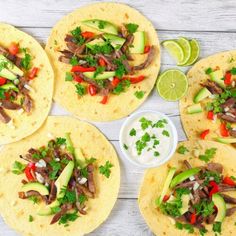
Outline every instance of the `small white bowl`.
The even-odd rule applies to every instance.
[[[158,111],[150,110],[142,110],[142,111],[134,113],[127,118],[123,124],[120,131],[119,138],[120,147],[126,159],[131,163],[137,166],[144,168],[150,168],[157,167],[167,162],[173,155],[176,149],[178,141],[178,137],[176,128],[174,124],[169,117],[165,115],[165,114]],[[167,120],[170,126],[172,135],[173,135],[171,148],[169,151],[168,155],[159,162],[157,163],[146,164],[140,163],[134,160],[127,151],[124,147],[124,142],[123,137],[124,137],[123,133],[128,132],[128,127],[136,118],[141,117],[145,114],[147,114],[148,113],[153,113],[158,115]]]

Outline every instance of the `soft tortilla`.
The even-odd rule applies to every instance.
[[[24,113],[20,114],[16,111],[9,110],[5,110],[13,120],[13,126],[0,122],[0,145],[18,141],[27,136],[35,132],[42,124],[48,115],[51,107],[53,91],[54,75],[53,71],[48,58],[45,52],[41,46],[34,38],[10,25],[2,23],[0,23],[0,45],[7,48],[11,42],[15,42],[20,43],[20,47],[28,49],[30,54],[32,57],[32,62],[34,66],[39,67],[39,71],[37,77],[33,80],[32,80],[30,85],[35,91],[30,91],[29,95],[32,97],[34,106],[32,111],[30,114]]]
[[[228,70],[232,69],[232,67],[236,67],[236,50],[232,51],[228,51],[220,53],[213,55],[201,60],[193,66],[190,70],[187,75],[189,84],[189,88],[187,93],[185,97],[181,99],[179,105],[181,118],[184,130],[189,139],[198,138],[200,133],[206,129],[210,129],[210,133],[205,138],[209,140],[214,140],[215,138],[220,136],[220,118],[216,122],[207,119],[207,115],[206,111],[200,113],[192,114],[187,114],[187,107],[194,104],[193,99],[196,94],[200,89],[201,87],[200,83],[204,83],[208,79],[210,78],[209,75],[205,74],[205,70],[210,67],[214,69],[218,66],[224,73]],[[207,103],[207,98],[203,100]]]
[[[54,100],[81,119],[97,121],[106,121],[118,119],[126,116],[135,110],[140,105],[141,105],[148,96],[154,86],[160,67],[160,48],[156,32],[151,22],[136,10],[124,4],[112,3],[95,3],[81,8],[71,13],[63,18],[56,24],[52,30],[46,46],[46,50],[53,66],[56,78]],[[150,45],[154,45],[156,49],[156,55],[151,65],[139,73],[148,77],[142,82],[130,86],[125,93],[121,93],[120,95],[109,95],[109,102],[105,105],[98,103],[102,100],[102,96],[94,96],[86,95],[81,98],[77,96],[73,83],[65,81],[65,72],[70,71],[71,66],[58,61],[58,57],[61,55],[58,51],[66,48],[66,45],[64,41],[65,35],[77,26],[81,26],[82,30],[86,30],[96,32],[95,30],[85,26],[80,23],[83,20],[95,18],[110,21],[118,26],[124,23],[134,23],[139,25],[138,30],[145,31]],[[141,90],[146,93],[142,99],[139,99],[134,96],[135,91],[140,91]],[[137,65],[144,61],[146,55],[136,56],[135,63]]]
[[[235,176],[236,174],[236,168],[234,164],[235,160],[236,153],[235,149],[230,146],[217,143],[218,142],[206,141],[187,141],[178,144],[183,145],[188,148],[190,152],[185,155],[180,154],[176,152],[170,161],[166,164],[158,168],[150,169],[146,171],[144,179],[140,190],[139,197],[138,201],[140,210],[146,222],[154,234],[159,236],[180,235],[189,235],[186,230],[180,230],[175,227],[173,220],[169,217],[161,213],[159,209],[156,208],[155,201],[160,194],[162,190],[169,168],[170,167],[176,167],[177,171],[186,168],[183,164],[183,160],[188,160],[190,164],[194,167],[196,167],[204,165],[204,162],[197,158],[193,156],[193,152],[194,148],[198,148],[201,154],[205,152],[205,150],[213,147],[217,148],[216,154],[212,160],[212,162],[217,162],[222,164],[224,168],[224,175]],[[222,235],[232,236],[236,234],[236,229],[234,224],[235,220],[235,213],[233,216],[225,218],[225,219],[222,225]],[[210,231],[204,235],[206,236],[215,235],[212,231],[212,226],[205,227]],[[226,194],[236,197],[236,192],[230,192]],[[190,235],[200,235],[198,230],[195,229],[195,233]]]
[[[19,142],[7,145],[1,150],[0,157],[1,168],[0,177],[0,213],[8,225],[23,235],[28,236],[53,236],[58,235],[69,236],[78,236],[86,234],[92,231],[105,221],[109,215],[116,201],[120,184],[120,169],[117,155],[113,147],[101,133],[93,126],[87,123],[68,117],[56,117],[50,116],[46,121],[44,125],[35,133],[31,136],[26,138]],[[93,157],[97,159],[96,166],[104,165],[108,159],[114,165],[111,169],[111,176],[107,178],[99,173],[98,168],[95,171],[95,183],[97,190],[97,194],[95,199],[91,199],[87,202],[88,210],[87,215],[79,217],[75,222],[71,222],[68,227],[56,224],[50,226],[51,216],[38,216],[36,212],[39,206],[32,203],[31,201],[19,199],[18,196],[21,186],[22,175],[18,176],[11,172],[13,161],[21,161],[18,154],[25,154],[30,147],[39,147],[46,144],[51,139],[47,136],[64,137],[66,132],[70,132],[73,143],[76,148],[81,148],[86,158]],[[35,219],[31,224],[28,220],[30,214]]]

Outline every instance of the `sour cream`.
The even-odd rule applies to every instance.
[[[141,111],[143,112],[136,113],[130,116],[124,123],[121,129],[120,134],[120,146],[126,158],[132,163],[145,168],[159,166],[169,160],[173,154],[176,148],[177,142],[177,132],[175,127],[171,120],[167,116],[162,113],[155,111]]]

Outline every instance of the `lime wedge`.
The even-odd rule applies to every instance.
[[[183,66],[187,66],[191,65],[198,59],[200,51],[200,47],[198,42],[194,39],[193,38],[190,42],[191,50],[191,55],[189,59]]]
[[[177,41],[177,42],[181,47],[183,49],[184,55],[184,57],[181,62],[180,60],[178,63],[179,67],[180,66],[184,65],[190,58],[191,54],[191,47],[190,43],[186,38],[182,37],[180,37]]]
[[[159,94],[162,98],[168,101],[176,101],[183,97],[187,91],[188,87],[188,83],[186,75],[181,71],[176,69],[171,69],[164,71],[159,77],[157,81],[156,87]]]
[[[165,40],[167,41],[163,41],[162,44],[167,50],[172,57],[176,60],[178,64],[183,61],[184,57],[184,52],[181,46],[174,40]]]

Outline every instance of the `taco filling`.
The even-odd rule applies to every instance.
[[[195,104],[187,108],[187,113],[192,114],[206,111],[206,119],[216,123],[218,119],[220,122],[219,128],[217,132],[218,136],[216,140],[223,143],[230,143],[235,145],[236,141],[236,86],[236,68],[232,68],[225,73],[218,67],[213,70],[212,68],[208,68],[205,72],[209,78],[203,83],[201,83],[202,88],[198,91],[194,97],[193,101]],[[208,134],[214,131],[208,129],[202,130],[199,134],[201,139],[205,139]]]
[[[33,201],[36,204],[40,204],[37,214],[43,216],[53,215],[50,224],[58,223],[68,227],[69,222],[75,221],[80,216],[89,214],[89,210],[86,206],[86,204],[89,200],[97,197],[95,174],[98,168],[100,174],[104,175],[107,179],[110,177],[112,165],[109,161],[98,167],[96,165],[96,159],[92,157],[88,159],[84,157],[81,149],[74,148],[71,138],[69,133],[65,133],[65,138],[60,137],[50,140],[47,145],[36,149],[31,147],[25,155],[20,155],[20,158],[28,162],[28,165],[17,161],[14,163],[12,172],[18,175],[24,173],[25,177],[22,181],[23,185],[19,193],[19,198]]]
[[[91,20],[86,20],[82,22],[83,25],[91,28],[91,31],[83,31],[81,27],[77,27],[66,35],[65,40],[67,48],[59,52],[62,54],[59,58],[60,62],[66,63],[72,66],[71,71],[66,72],[65,80],[75,83],[76,92],[79,96],[83,96],[84,94],[99,95],[103,97],[100,103],[105,104],[107,103],[109,94],[113,94],[118,95],[128,89],[130,85],[143,81],[146,77],[139,73],[151,64],[155,55],[155,47],[146,43],[146,35],[144,31],[138,31],[138,25],[131,23],[122,25],[119,27],[110,22],[96,19]],[[132,65],[134,62],[133,54],[146,54],[142,63],[138,65]],[[98,34],[92,31],[93,29],[102,32]]]
[[[11,117],[7,114],[6,110],[18,110],[19,114],[23,113],[21,112],[31,113],[33,109],[33,104],[34,102],[30,95],[30,91],[34,89],[29,85],[31,80],[36,79],[39,69],[39,68],[32,65],[32,58],[27,49],[25,48],[20,48],[19,44],[15,43],[11,43],[8,49],[0,45],[0,118],[1,122],[5,123],[9,123],[11,121]]]
[[[223,176],[223,166],[219,163],[209,163],[204,166],[194,167],[194,169],[186,159],[182,162],[186,169],[179,171],[174,167],[170,168],[161,194],[156,201],[157,208],[164,214],[175,220],[175,227],[181,230],[186,230],[190,233],[194,233],[194,229],[198,229],[201,235],[203,235],[207,232],[205,224],[212,225],[212,230],[216,233],[220,233],[223,226],[222,224],[226,216],[227,217],[231,217],[236,211],[236,198],[232,197],[224,193],[230,191],[236,191],[236,186],[235,177]]]

